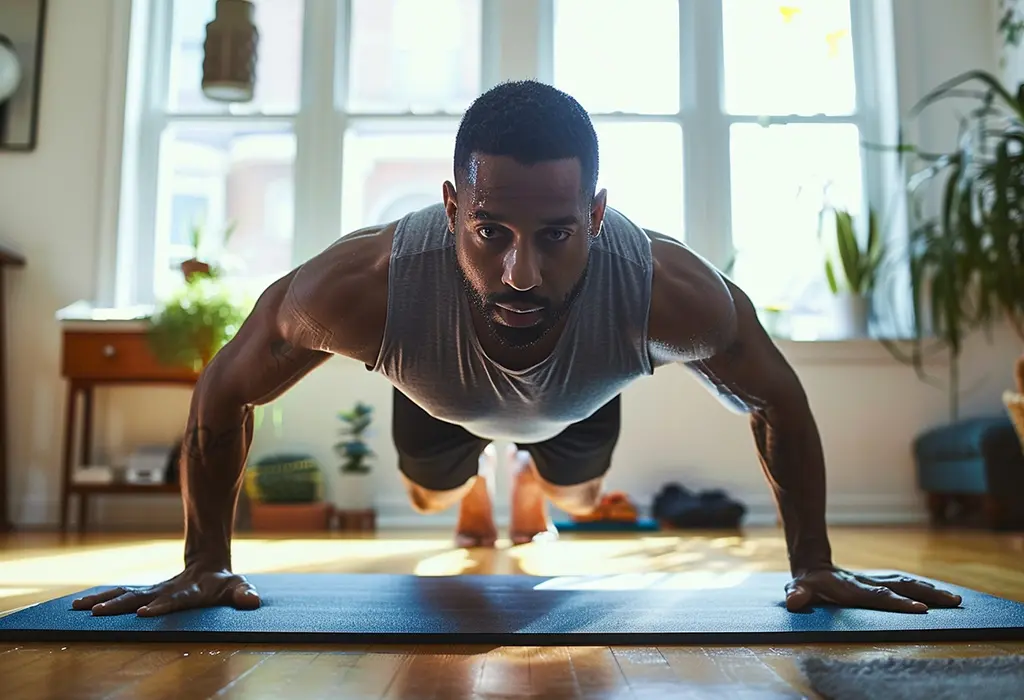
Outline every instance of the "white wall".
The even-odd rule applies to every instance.
[[[63,389],[59,376],[59,330],[52,317],[59,307],[96,294],[99,269],[111,269],[96,258],[97,241],[107,233],[100,205],[102,176],[109,173],[102,154],[109,53],[118,47],[109,12],[117,0],[51,0],[43,80],[42,116],[39,150],[29,155],[0,155],[0,240],[27,254],[29,267],[10,276],[10,399],[14,409],[11,428],[12,502],[14,520],[28,525],[57,521]],[[822,432],[828,461],[830,517],[834,522],[906,522],[920,519],[923,513],[915,483],[909,441],[921,430],[946,420],[946,394],[920,383],[909,368],[894,362],[882,347],[869,343],[781,344],[805,383]],[[694,487],[725,487],[751,505],[757,519],[770,518],[771,504],[744,417],[726,411],[682,371],[668,369],[626,391],[623,432],[608,487],[628,489],[644,506],[663,483],[675,479]],[[361,398],[378,408],[377,430],[372,440],[381,462],[375,478],[383,515],[394,524],[449,523],[452,513],[423,520],[405,505],[389,439],[389,385],[353,363],[334,359],[279,401],[283,417],[281,436],[264,427],[255,438],[254,454],[293,445],[309,449],[331,467],[335,464],[330,446],[336,434],[335,412]],[[901,108],[904,112],[924,90],[960,70],[982,66],[995,70],[994,3],[975,0],[895,0]],[[143,442],[171,439],[184,423],[189,394],[181,389],[122,389],[100,392],[98,446],[110,454]],[[968,350],[964,368],[965,385],[973,389],[962,401],[965,415],[1001,412],[1000,393],[1011,381],[1011,362],[1021,350],[1017,339],[1003,334],[992,347],[978,337]],[[99,501],[93,509],[98,519],[110,525],[175,526],[180,520],[180,505],[173,497]],[[925,136],[944,146],[954,126],[938,122],[926,123]]]

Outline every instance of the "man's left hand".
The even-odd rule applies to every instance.
[[[960,596],[938,588],[926,582],[897,574],[870,577],[839,569],[821,569],[799,575],[786,585],[786,605],[789,612],[797,612],[817,603],[828,603],[846,607],[864,608],[897,612],[924,613],[931,607],[958,607],[962,601]]]

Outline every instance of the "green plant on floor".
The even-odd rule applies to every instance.
[[[161,304],[149,319],[147,336],[150,347],[158,361],[165,365],[186,367],[198,371],[205,367],[216,353],[235,335],[247,316],[249,305],[236,298],[225,284],[214,278],[198,276],[193,278]]]
[[[834,296],[845,292],[862,297],[868,297],[874,290],[885,255],[885,246],[880,232],[876,213],[873,209],[869,210],[866,243],[862,246],[858,238],[855,219],[847,210],[840,208],[833,208],[835,229],[835,246],[838,253],[838,264],[828,252],[825,257],[825,272],[829,287]]]
[[[339,431],[344,439],[335,444],[334,450],[343,461],[340,469],[342,473],[351,474],[366,474],[370,472],[369,460],[375,455],[364,440],[364,435],[371,425],[373,417],[373,408],[362,402],[358,402],[351,410],[338,412],[337,416],[343,423]]]
[[[927,153],[907,143],[896,148],[904,156],[916,159],[907,183],[912,205],[912,226],[904,262],[909,270],[913,308],[913,341],[910,353],[898,351],[893,343],[886,344],[897,358],[912,364],[920,378],[928,380],[922,363],[936,347],[949,353],[949,409],[951,421],[959,417],[960,359],[967,336],[982,329],[989,335],[996,320],[1005,319],[1024,342],[1024,93],[1011,94],[994,75],[976,69],[959,75],[936,87],[916,105],[910,116],[915,117],[928,107],[949,99],[972,100],[975,106],[962,119],[957,145],[947,153]],[[937,195],[938,208],[929,207],[929,195]]]
[[[304,454],[277,454],[266,456],[248,466],[245,475],[245,484],[246,494],[251,500],[263,503],[314,503],[322,500],[324,490],[322,469],[319,464],[312,456]]]

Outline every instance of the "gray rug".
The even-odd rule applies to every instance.
[[[815,692],[830,700],[990,700],[1007,700],[1024,698],[1024,656],[1004,656],[948,659],[944,658],[924,659],[887,658],[853,661],[813,657],[801,659],[800,666]]]

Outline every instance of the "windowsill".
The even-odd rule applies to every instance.
[[[81,300],[57,311],[55,317],[64,330],[86,330],[90,331],[103,330],[115,331],[122,330],[136,330],[142,328],[155,310],[153,305],[144,305],[125,307],[115,307],[97,306],[86,300]]]
[[[908,338],[861,336],[860,337],[807,339],[796,338],[774,337],[774,341],[788,360],[795,364],[828,365],[885,365],[901,367],[906,366],[882,343],[887,342],[894,344],[903,353],[908,354],[914,339]],[[940,352],[931,355],[924,360],[925,365],[941,364],[944,355]]]

